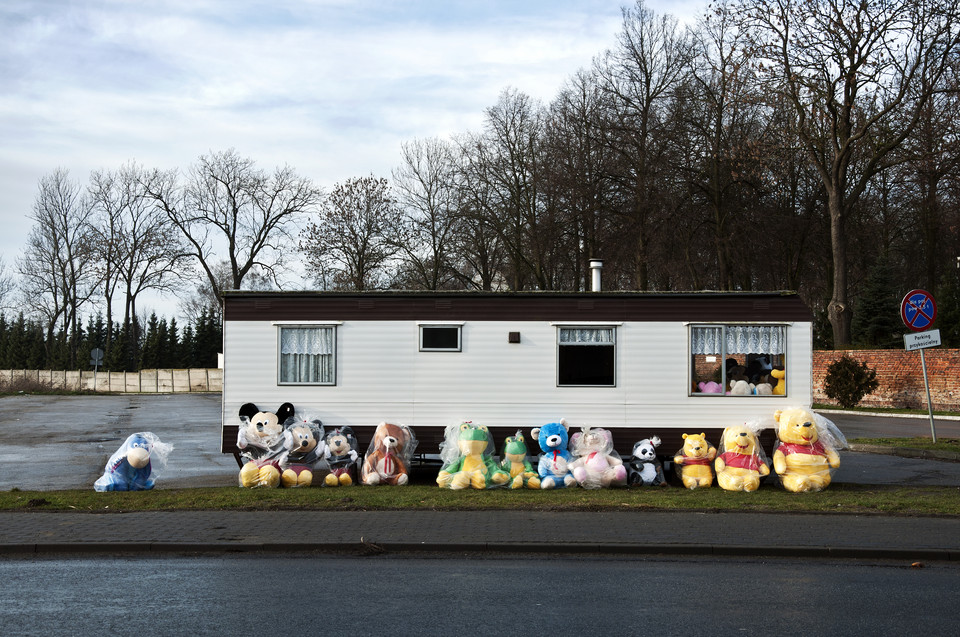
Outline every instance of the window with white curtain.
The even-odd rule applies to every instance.
[[[279,347],[279,384],[307,384],[334,385],[336,381],[336,343],[334,326],[279,326]]]
[[[690,373],[691,385],[688,392],[692,395],[752,396],[773,395],[786,396],[785,380],[782,372],[785,368],[787,325],[726,324],[722,325],[694,325],[690,327],[690,346],[691,358]]]
[[[558,327],[558,386],[615,386],[615,351],[616,347],[615,327],[609,326],[596,327],[592,326]]]

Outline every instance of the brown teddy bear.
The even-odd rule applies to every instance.
[[[411,429],[404,425],[398,425],[382,422],[376,429],[369,448],[365,456],[361,472],[361,481],[367,485],[406,485],[409,480],[407,465],[416,446],[416,439]]]

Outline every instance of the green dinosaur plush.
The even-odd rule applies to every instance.
[[[505,439],[500,467],[510,475],[510,488],[515,489],[526,487],[532,489],[540,489],[540,479],[537,473],[527,459],[528,452],[522,432],[518,430],[514,436]]]
[[[437,477],[437,484],[442,488],[461,489],[469,487],[484,489],[505,484],[509,478],[509,474],[497,467],[488,449],[492,449],[492,438],[486,426],[466,422],[456,426],[448,426],[445,436],[445,441],[442,446],[441,453],[444,463]]]

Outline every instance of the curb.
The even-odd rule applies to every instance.
[[[155,542],[79,542],[75,543],[14,543],[0,544],[0,555],[9,556],[76,554],[81,555],[122,554],[126,553],[163,555],[180,554],[241,554],[289,552],[304,553],[316,552],[348,554],[360,557],[387,556],[394,554],[410,555],[420,553],[485,553],[625,556],[704,556],[725,558],[739,557],[832,558],[891,560],[916,562],[920,560],[960,562],[960,550],[859,547],[731,545],[695,544],[638,544],[592,543],[562,544],[537,542],[473,543],[409,543],[403,542],[307,543]]]

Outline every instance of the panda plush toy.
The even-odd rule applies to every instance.
[[[666,484],[662,465],[657,456],[656,449],[662,444],[658,436],[653,437],[636,442],[633,448],[631,460],[627,463],[628,473],[628,486],[658,486]]]

